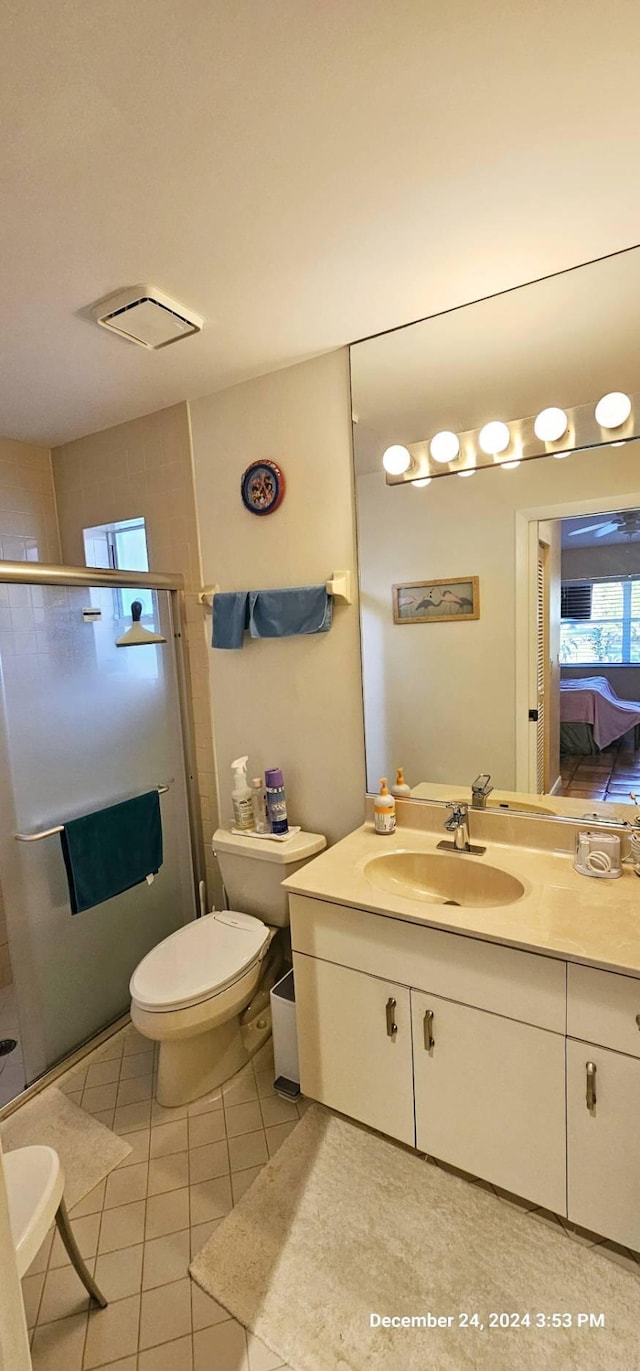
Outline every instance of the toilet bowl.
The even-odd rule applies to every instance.
[[[184,925],[152,949],[136,968],[130,982],[131,1020],[142,1035],[160,1044],[156,1096],[159,1104],[170,1107],[186,1104],[216,1089],[245,1064],[270,1035],[270,1012],[264,1008],[246,1023],[243,1013],[250,1006],[267,966],[270,946],[278,931],[288,924],[288,904],[280,883],[326,845],[323,835],[299,833],[286,843],[237,835],[218,829],[211,844],[219,859],[227,896],[236,908],[213,912]],[[235,896],[239,895],[245,910],[238,910]]]
[[[260,919],[232,911],[213,912],[182,927],[154,948],[139,965],[130,980],[131,1020],[141,1034],[160,1044],[157,1087],[157,1102],[168,1107],[189,1102],[217,1087],[244,1064],[248,1055],[238,1024],[238,1017],[249,1003],[259,981],[262,963],[273,933]]]

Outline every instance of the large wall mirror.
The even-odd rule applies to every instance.
[[[351,349],[368,790],[373,791],[402,764],[414,798],[471,800],[472,783],[482,772],[491,776],[487,805],[543,815],[633,817],[634,793],[640,789],[640,249],[634,249],[359,343]]]

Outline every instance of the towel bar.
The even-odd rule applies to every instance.
[[[352,601],[351,586],[351,571],[336,571],[326,581],[326,590],[328,595],[332,596],[335,601],[350,605]],[[212,611],[214,595],[220,591],[219,585],[210,585],[203,588],[198,595],[199,603],[208,609]]]
[[[62,832],[65,825],[59,825],[33,834],[26,834],[18,833],[14,834],[15,840],[23,842],[35,842]],[[159,794],[167,793],[170,788],[166,784],[156,787]]]

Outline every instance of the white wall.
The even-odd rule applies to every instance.
[[[578,453],[562,461],[551,459],[524,464],[518,470],[480,473],[470,480],[439,479],[423,490],[407,486],[386,487],[382,472],[363,476],[357,481],[358,533],[360,551],[368,778],[370,787],[400,762],[411,785],[423,780],[468,785],[480,771],[490,771],[495,787],[511,790],[515,785],[515,511],[562,504],[570,514],[575,501],[633,495],[640,486],[636,443],[621,448]],[[393,625],[391,587],[395,581],[480,576],[480,620],[457,624]]]
[[[353,503],[348,355],[345,349],[195,401],[190,405],[197,504],[205,583],[218,584],[221,590],[301,585],[324,581],[336,568],[356,571]],[[358,616],[354,587],[354,605],[334,607],[333,626],[328,634],[277,640],[246,641],[242,651],[209,650],[212,704],[222,820],[230,819],[231,759],[248,752],[251,776],[270,766],[283,767],[291,821],[336,840],[363,821],[365,791]],[[245,510],[240,499],[240,477],[248,464],[261,456],[277,461],[286,476],[286,494],[281,507],[270,516],[258,517]]]
[[[622,543],[603,543],[585,547],[564,546],[562,550],[561,565],[562,580],[576,579],[588,577],[626,575],[631,574],[640,575],[640,540]]]

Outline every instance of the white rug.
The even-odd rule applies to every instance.
[[[533,1371],[630,1371],[640,1365],[640,1280],[602,1256],[485,1191],[314,1105],[194,1260],[189,1271],[199,1285],[297,1371]],[[489,1328],[490,1314],[571,1314],[573,1328]],[[371,1316],[452,1316],[451,1327],[371,1328]],[[576,1327],[577,1314],[605,1314],[605,1328]],[[459,1314],[478,1315],[485,1328],[459,1327]]]
[[[131,1152],[131,1146],[77,1105],[54,1086],[50,1086],[20,1108],[0,1125],[3,1150],[7,1152],[27,1145],[44,1144],[54,1148],[59,1155],[65,1175],[65,1200],[69,1210],[82,1199]]]

